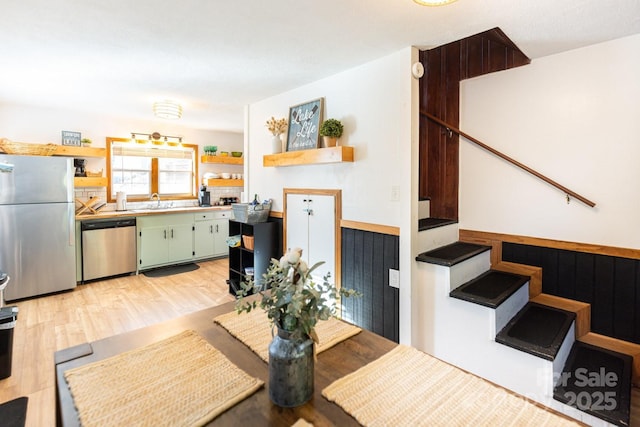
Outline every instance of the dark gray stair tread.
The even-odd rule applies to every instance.
[[[554,360],[566,335],[575,319],[575,313],[535,303],[529,302],[509,322],[496,336],[495,341],[550,361]]]
[[[452,266],[483,252],[490,250],[490,246],[461,242],[457,242],[419,254],[416,258],[417,261],[447,266]]]
[[[457,220],[438,218],[424,218],[419,220],[419,226],[418,231],[422,231],[435,228],[457,223]]]
[[[582,342],[576,341],[567,359],[563,372],[554,387],[554,399],[613,424],[621,426],[628,426],[630,421],[630,415],[632,360],[631,356],[598,347]]]
[[[450,292],[450,296],[459,299],[471,302],[492,308],[496,308],[506,300],[531,279],[526,276],[494,270],[490,270]]]

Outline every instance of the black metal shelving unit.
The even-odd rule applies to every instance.
[[[229,236],[239,235],[241,240],[241,245],[233,248],[229,248],[229,277],[227,281],[230,294],[237,295],[241,282],[246,280],[246,268],[252,267],[254,270],[254,275],[257,285],[262,275],[267,271],[271,258],[279,258],[278,251],[277,223],[273,222],[267,222],[250,224],[229,220]],[[253,250],[245,248],[242,239],[243,235],[254,236],[254,246]]]

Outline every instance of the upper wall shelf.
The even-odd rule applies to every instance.
[[[108,179],[105,177],[74,177],[74,187],[106,187],[108,184]]]
[[[209,186],[216,187],[244,187],[244,179],[208,179],[206,185],[208,188]]]
[[[106,157],[106,148],[77,147],[75,146],[65,146],[59,145],[53,155],[57,156],[80,157]]]
[[[299,165],[312,164],[322,164],[346,162],[354,162],[354,148],[350,146],[336,146],[336,147],[291,151],[277,154],[263,155],[263,167],[275,167]]]
[[[243,165],[244,161],[243,157],[221,156],[215,156],[201,155],[201,163],[211,163],[224,164],[239,165]]]

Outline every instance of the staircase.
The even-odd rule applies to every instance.
[[[429,238],[421,235],[422,243],[432,243],[429,250],[417,256],[418,286],[415,324],[420,326],[413,334],[414,345],[424,351],[588,425],[597,426],[615,425],[627,427],[630,423],[631,384],[636,364],[632,356],[640,353],[638,344],[616,342],[612,345],[590,333],[590,308],[588,304],[543,294],[537,286],[530,286],[529,268],[507,263],[490,266],[490,246],[461,242],[450,243],[435,247]],[[451,236],[451,232],[440,230],[438,236]],[[517,274],[517,269],[527,274]]]

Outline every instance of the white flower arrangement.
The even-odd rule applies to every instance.
[[[272,116],[266,123],[266,127],[273,136],[277,136],[287,131],[288,123],[287,118],[276,119]]]
[[[310,337],[317,341],[314,328],[319,320],[327,320],[331,317],[336,315],[336,303],[338,299],[338,295],[346,297],[359,295],[355,290],[341,288],[337,293],[335,286],[329,282],[329,273],[325,276],[322,284],[317,284],[312,280],[311,273],[324,262],[319,262],[310,268],[305,261],[301,259],[302,249],[296,248],[284,254],[279,260],[273,259],[267,271],[263,276],[262,284],[258,292],[262,295],[261,300],[246,301],[244,298],[254,293],[254,279],[242,283],[235,309],[240,313],[244,311],[249,312],[258,306],[265,310],[273,325],[292,333],[292,338],[302,339],[306,337]]]

